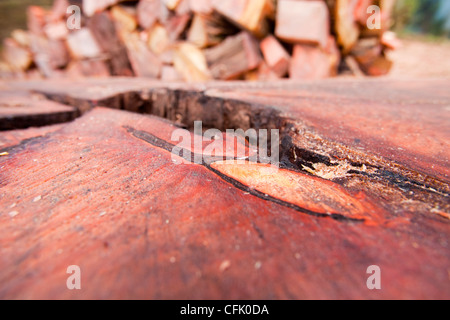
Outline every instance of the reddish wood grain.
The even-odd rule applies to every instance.
[[[38,95],[33,95],[26,92],[6,91],[2,91],[0,94],[0,130],[6,130],[21,129],[36,126],[43,126],[66,122],[74,119],[77,115],[77,110],[72,107],[47,100]]]
[[[448,182],[450,181],[449,161],[450,157],[450,135],[447,129],[450,120],[447,109],[450,99],[447,88],[449,84],[449,80],[378,80],[360,81],[349,79],[342,79],[338,81],[323,81],[295,83],[287,82],[283,84],[266,84],[264,88],[252,87],[236,89],[215,90],[210,92],[213,96],[270,105],[279,110],[289,118],[300,121],[327,140],[341,143],[348,147],[357,149],[366,154],[370,153],[420,171]]]
[[[156,118],[120,111],[98,108],[49,135],[28,141],[9,149],[9,155],[0,157],[0,298],[103,299],[133,298],[146,299],[284,299],[317,298],[449,298],[448,269],[450,258],[448,254],[449,224],[445,219],[406,211],[400,212],[377,210],[387,222],[373,226],[358,222],[314,216],[245,189],[229,176],[217,173],[207,166],[188,163],[176,165],[166,147],[171,145],[170,135],[178,127]],[[366,286],[366,268],[374,263],[382,268],[382,291],[369,291]],[[67,266],[80,265],[82,272],[82,291],[66,290]],[[323,180],[331,197],[351,191]],[[389,208],[380,196],[376,205]],[[311,178],[321,190],[319,178]]]

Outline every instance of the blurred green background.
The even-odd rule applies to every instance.
[[[397,0],[394,16],[395,22],[393,29],[402,35],[403,34],[414,34],[427,35],[441,37],[450,37],[450,0]]]

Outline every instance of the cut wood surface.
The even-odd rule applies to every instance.
[[[260,43],[262,53],[268,66],[277,76],[281,78],[286,75],[288,71],[290,63],[290,57],[288,53],[284,47],[278,42],[276,38],[272,36],[269,36]]]
[[[28,30],[14,30],[4,46],[0,71],[0,78],[55,78],[86,77],[103,75],[118,76],[137,76],[167,80],[167,70],[164,74],[160,69],[174,70],[174,60],[167,60],[167,54],[182,42],[197,46],[208,57],[208,73],[214,80],[270,80],[278,78],[310,79],[335,76],[341,73],[345,74],[378,76],[388,74],[392,65],[386,53],[396,48],[396,39],[388,29],[392,24],[392,1],[352,0],[324,1],[280,0],[148,0],[132,1],[104,0],[98,1],[90,0],[71,2],[82,6],[81,30],[68,28],[67,0],[57,0],[50,11],[32,5],[27,11]],[[70,61],[56,65],[49,63],[55,57],[49,52],[49,45],[57,43],[61,48],[50,51],[71,52]],[[381,6],[381,27],[372,31],[367,24],[374,19],[367,9],[374,4]],[[318,50],[298,50],[304,46],[315,46],[325,51],[331,60],[319,58]],[[92,63],[100,72],[76,71]],[[204,77],[184,77],[185,82],[204,82]],[[371,46],[361,45],[375,40],[379,48],[375,53]],[[254,44],[249,48],[243,34],[251,37]],[[249,64],[249,54],[254,57],[264,55],[264,59],[256,59]],[[373,58],[362,62],[360,58],[368,55]],[[314,73],[303,71],[310,68],[320,70]],[[36,38],[41,44],[36,47]],[[330,54],[330,43],[334,45]],[[287,72],[294,69],[299,72]]]
[[[4,91],[0,93],[0,130],[9,130],[26,128],[34,126],[42,126],[54,124],[71,121],[76,118],[77,114],[76,108],[50,101],[38,95],[33,95],[26,92]]]
[[[286,0],[279,0],[277,15],[277,23],[275,33],[277,37],[288,42],[295,43],[313,43],[318,44],[322,47],[325,47],[326,45],[330,30],[329,23],[329,14],[327,5],[322,1],[308,1]]]
[[[49,99],[80,108],[80,112],[84,112],[93,106],[107,106],[118,109],[128,109],[134,106],[125,102],[131,95],[143,96],[153,103],[163,104],[164,110],[161,114],[174,115],[170,120],[176,121],[175,114],[180,114],[183,123],[191,127],[196,119],[190,118],[183,102],[179,108],[176,103],[169,103],[166,99],[180,99],[179,92],[186,92],[185,103],[193,99],[194,107],[201,107],[195,102],[197,92],[207,100],[201,104],[221,121],[214,124],[214,128],[235,127],[246,129],[265,121],[266,126],[276,126],[286,118],[303,121],[302,130],[311,130],[315,134],[309,137],[330,139],[363,153],[370,153],[383,158],[394,160],[399,164],[401,159],[405,160],[403,166],[418,169],[448,181],[449,177],[448,160],[450,156],[447,146],[450,140],[446,128],[448,117],[444,111],[449,100],[447,90],[448,80],[411,80],[407,81],[383,80],[359,80],[345,79],[325,81],[294,82],[288,81],[265,83],[213,82],[202,84],[165,83],[151,80],[135,78],[116,78],[112,79],[96,79],[77,81],[60,80],[56,81],[14,82],[8,85],[13,89],[38,91]],[[265,105],[272,116],[265,120],[253,117],[258,114],[260,105]],[[213,104],[216,99],[220,102],[226,99],[234,102],[228,102],[225,107],[222,102],[216,108],[208,108],[208,102]],[[204,112],[197,115],[202,120],[206,120],[208,113]],[[166,91],[164,98],[153,93]],[[433,169],[428,164],[431,158],[433,163]],[[342,155],[346,150],[341,150],[336,156]],[[383,92],[383,99],[379,99],[380,92]],[[140,101],[131,100],[136,105]],[[357,157],[352,162],[358,163]],[[228,117],[235,116],[235,120]]]
[[[236,79],[243,74],[258,67],[262,59],[255,39],[248,32],[243,32],[235,36],[229,37],[219,45],[205,51],[205,55],[212,73],[213,77],[217,79],[228,80]]]
[[[72,122],[54,127],[6,132],[0,136],[0,270],[0,298],[155,299],[241,299],[428,298],[449,298],[448,269],[450,258],[446,245],[450,235],[448,117],[444,111],[450,103],[447,80],[411,81],[358,81],[354,80],[268,83],[214,82],[204,85],[159,82],[136,78],[117,78],[76,81],[14,82],[1,84],[4,96],[23,92],[22,99],[30,99],[26,91],[40,92],[48,99],[71,105],[84,115]],[[173,131],[192,127],[194,120],[202,120],[205,128],[280,129],[280,168],[241,159],[243,155],[227,147],[208,158],[211,140],[195,145],[194,132],[182,131],[190,138],[179,146],[192,156],[185,159],[171,153],[180,140],[172,140]],[[65,288],[68,265],[80,265],[84,284],[81,291],[70,291]],[[366,270],[372,264],[382,268],[382,290],[368,291]],[[246,157],[262,150],[244,147]],[[163,116],[173,122],[136,112]],[[234,136],[224,135],[222,141],[234,140]],[[49,106],[55,102],[39,100]],[[204,160],[194,164],[199,155]]]

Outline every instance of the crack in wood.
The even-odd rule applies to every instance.
[[[320,218],[330,218],[338,221],[349,222],[365,222],[365,219],[357,219],[348,217],[338,213],[324,214],[312,211],[263,193],[257,190],[251,188],[211,167],[211,165],[204,161],[202,156],[202,161],[201,165],[238,189],[264,200],[272,202],[292,209],[308,215]],[[133,136],[150,144],[156,147],[171,153],[175,145],[159,138],[147,132],[141,131],[128,126],[124,126],[124,129]],[[184,149],[182,150],[191,153],[190,163],[195,163],[194,161],[196,154],[188,150]],[[224,160],[224,157],[213,157],[213,161]],[[236,157],[232,160],[238,160]]]
[[[192,129],[194,121],[202,121],[204,129],[215,128],[223,131],[227,129],[280,129],[280,153],[281,167],[289,170],[311,174],[344,185],[350,181],[356,181],[361,190],[368,190],[378,196],[383,195],[383,189],[372,188],[370,184],[381,184],[390,189],[398,191],[408,198],[414,193],[413,199],[429,204],[430,209],[438,207],[444,210],[449,207],[450,186],[445,182],[437,178],[406,167],[393,161],[334,142],[322,137],[311,128],[302,123],[300,119],[292,119],[274,106],[222,96],[219,90],[204,88],[193,89],[160,87],[154,88],[147,88],[124,90],[119,93],[113,93],[98,100],[92,100],[75,95],[74,97],[64,93],[47,93],[39,91],[51,99],[81,108],[83,113],[96,106],[102,106],[153,115],[175,122],[178,126]]]

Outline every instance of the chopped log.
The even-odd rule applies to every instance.
[[[29,32],[23,30],[17,29],[11,33],[11,38],[19,44],[20,46],[25,47],[25,48],[30,46],[30,37]]]
[[[180,82],[184,80],[183,78],[178,72],[175,67],[165,65],[165,66],[162,67],[161,80],[166,81],[172,81],[176,82],[180,81]]]
[[[191,29],[188,34],[188,41],[193,42],[201,47],[207,47],[216,45],[223,41],[226,37],[234,35],[240,32],[238,28],[229,22],[222,16],[214,11],[210,14],[196,14],[193,21],[191,25]]]
[[[67,9],[70,5],[69,0],[54,0],[52,8],[49,15],[49,22],[51,23],[55,23],[61,20],[65,17],[67,13]]]
[[[284,76],[288,73],[290,62],[290,58],[289,54],[279,42],[276,38],[272,36],[268,36],[262,41],[260,45],[262,53],[264,57],[268,67],[280,78]]]
[[[50,40],[42,36],[32,34],[30,37],[31,41],[30,47],[33,54],[35,63],[42,75],[46,77],[51,77],[57,74],[56,69],[62,68],[66,66],[69,62],[70,58],[69,52],[66,46],[64,41],[56,40]]]
[[[189,5],[189,0],[180,0],[179,4],[176,7],[174,11],[175,14],[178,15],[182,15],[191,13],[190,4]]]
[[[374,76],[378,76],[387,74],[390,70],[393,63],[383,56],[382,52],[383,48],[380,39],[375,37],[358,40],[358,42],[352,50],[351,54],[353,55],[360,66],[362,71],[368,75]]]
[[[235,27],[230,24],[219,15],[217,13],[213,13],[208,15],[202,14],[195,14],[188,33],[187,37],[188,41],[193,43],[202,48],[213,46],[219,44],[222,40],[228,36],[236,33]]]
[[[191,11],[192,11],[196,13],[204,14],[209,15],[207,14],[212,14],[213,8],[211,1],[212,0],[188,0]]]
[[[137,32],[125,35],[124,43],[127,49],[129,60],[135,75],[139,77],[158,78],[160,75],[162,66],[160,61],[156,55],[152,53],[145,42],[141,41],[139,35]]]
[[[4,48],[3,53],[3,57],[8,65],[15,71],[24,71],[29,68],[32,63],[32,58],[31,54],[29,50],[19,45],[17,42],[10,38],[8,38],[3,41],[3,46]]]
[[[88,27],[102,51],[106,54],[110,62],[111,74],[117,76],[132,76],[133,74],[127,52],[126,48],[120,39],[114,22],[111,15],[107,12],[103,12],[94,15],[88,22]]]
[[[243,78],[252,79],[271,79],[275,76],[281,78],[286,76],[293,46],[300,44],[320,47],[328,57],[331,76],[337,74],[338,67],[348,55],[357,54],[357,60],[365,59],[359,49],[352,51],[359,40],[373,37],[378,39],[382,45],[376,56],[371,59],[384,67],[369,73],[369,64],[361,67],[368,74],[387,71],[386,51],[398,46],[386,30],[390,22],[394,0],[320,0],[312,1],[290,0],[96,0],[55,0],[52,9],[48,11],[33,5],[27,10],[29,31],[25,32],[16,31],[10,36],[25,49],[30,47],[29,34],[34,34],[52,41],[66,41],[73,60],[102,60],[102,64],[106,63],[112,75],[132,76],[138,73],[158,79],[161,75],[161,63],[173,66],[173,48],[180,42],[188,42],[206,51],[209,73],[214,79],[231,80]],[[44,59],[49,53],[41,54],[35,50],[33,62],[45,77],[64,77],[65,66],[54,68]],[[68,30],[66,22],[68,4],[83,5],[82,30]],[[370,15],[366,8],[373,3],[381,7],[383,28],[373,31],[368,29],[367,20]],[[25,76],[10,71],[15,68],[3,63],[2,76]],[[254,37],[249,41],[241,39],[241,32],[246,32]],[[309,48],[306,56],[317,57]],[[261,65],[260,49],[266,62]],[[151,61],[145,68],[145,60]],[[139,52],[131,52],[137,48]]]
[[[105,78],[111,75],[110,71],[110,67],[108,65],[105,60],[99,59],[90,59],[88,60],[84,60],[72,61],[67,68],[67,73],[69,78],[81,78],[88,77]]]
[[[382,47],[380,39],[376,37],[360,39],[354,47],[351,52],[351,53],[356,59],[360,65],[368,65],[372,63],[376,58],[376,57],[380,55],[382,51]]]
[[[367,28],[367,23],[370,16],[368,12],[368,9],[370,6],[375,4],[375,0],[351,0],[353,1],[348,3],[349,8],[353,7],[353,11],[354,21],[358,23],[363,29]]]
[[[175,42],[175,41],[180,39],[181,34],[185,31],[191,18],[191,14],[187,13],[189,14],[177,15],[170,17],[164,25],[168,33],[168,34],[170,41]]]
[[[209,35],[207,29],[206,24],[206,20],[203,15],[199,14],[195,14],[190,28],[188,34],[188,41],[196,45],[201,48],[205,48],[211,44]]]
[[[256,68],[259,66],[262,60],[256,40],[247,32],[242,32],[237,35],[229,37],[220,44],[205,51],[205,55],[212,74],[215,79],[229,80],[238,78],[246,72]]]
[[[167,7],[163,5],[160,0],[142,0],[138,2],[137,10],[137,14],[139,25],[144,29],[148,29],[153,26],[156,21],[164,22],[167,20],[169,13]]]
[[[325,51],[328,56],[330,69],[330,76],[337,76],[338,74],[338,70],[341,59],[341,54],[336,42],[335,38],[333,36],[329,36],[328,42]]]
[[[393,50],[395,50],[401,47],[403,45],[402,44],[401,40],[399,40],[394,32],[388,31],[386,32],[384,32],[381,38],[381,44],[387,48]]]
[[[218,12],[237,25],[256,35],[254,36],[262,37],[266,35],[268,31],[268,27],[265,20],[268,16],[273,14],[274,9],[270,1],[266,0],[211,0],[213,8]]]
[[[297,80],[310,80],[326,78],[330,76],[330,60],[326,53],[319,46],[303,44],[298,44],[294,46],[293,55],[291,59],[290,72],[290,78]]]
[[[335,31],[337,35],[337,42],[343,49],[344,54],[348,53],[356,43],[360,34],[359,28],[355,20],[353,3],[355,2],[351,0],[336,0],[334,9],[335,15]]]
[[[257,70],[257,72],[256,70],[257,76],[255,80],[264,81],[270,81],[279,80],[281,76],[279,74],[281,73],[278,73],[274,72],[272,68],[270,68],[264,61]]]
[[[278,4],[275,35],[283,41],[294,43],[309,43],[318,44],[324,48],[326,46],[330,32],[328,8],[324,2],[320,1],[307,1],[285,0],[279,0]]]
[[[360,78],[365,76],[364,72],[361,69],[358,63],[354,57],[350,55],[349,55],[347,56],[346,56],[343,62],[345,67],[349,69],[348,70],[352,76],[358,77]]]
[[[14,72],[9,64],[5,62],[0,60],[0,79],[9,79],[7,78],[13,79],[15,75],[14,76]]]
[[[174,46],[171,46],[169,47],[159,55],[159,58],[162,63],[168,65],[173,65],[174,61],[174,54],[175,50]]]
[[[387,57],[383,56],[379,56],[375,58],[375,60],[370,64],[361,66],[363,71],[368,75],[373,76],[382,76],[388,74],[392,67],[392,61],[390,61]]]
[[[169,9],[173,11],[175,11],[175,10],[180,3],[180,0],[162,0],[162,1],[167,7]]]
[[[111,10],[112,17],[116,24],[116,28],[118,29],[118,33],[125,32],[130,33],[136,30],[138,25],[136,14],[136,10],[131,10],[127,7],[118,6],[114,6]]]
[[[148,43],[149,47],[155,54],[159,55],[165,51],[169,45],[170,44],[169,35],[165,27],[158,23],[157,23],[149,30],[148,39]]]
[[[46,22],[45,15],[46,17],[46,13],[44,9],[38,6],[29,6],[27,10],[27,27],[30,33],[32,33],[38,35],[43,35],[44,31],[44,27]]]
[[[100,12],[107,8],[120,2],[122,0],[84,0],[82,1],[83,7],[83,12],[86,16],[90,17],[94,15],[96,12]]]
[[[69,32],[66,23],[62,21],[57,21],[59,22],[54,22],[46,24],[44,28],[44,32],[47,38],[51,40],[65,40],[67,37]]]
[[[102,50],[94,36],[89,28],[84,28],[72,32],[68,35],[67,42],[68,47],[70,52],[75,59],[86,59],[99,58],[102,54]]]
[[[187,43],[180,43],[177,47],[174,53],[174,66],[176,70],[187,82],[191,82],[206,81],[211,79],[211,76],[209,72],[208,67],[204,53],[194,45]]]
[[[392,24],[391,18],[395,0],[381,0],[377,1],[373,0],[359,0],[360,7],[355,9],[359,11],[359,15],[357,15],[358,22],[359,22],[362,30],[361,33],[361,37],[368,37],[373,36],[382,37],[383,33],[387,31],[391,28]],[[380,24],[380,28],[370,29],[367,26],[367,22],[372,22],[371,20],[378,16],[376,16],[377,12],[367,12],[370,5],[377,5],[381,9]]]

